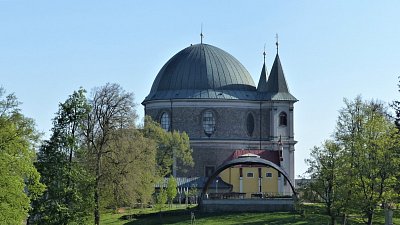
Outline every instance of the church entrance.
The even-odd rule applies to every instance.
[[[214,173],[207,180],[202,190],[200,203],[200,207],[203,212],[239,211],[256,211],[260,212],[287,211],[294,211],[294,203],[297,197],[297,194],[293,184],[288,175],[282,168],[270,161],[260,158],[248,156],[249,157],[240,157],[227,162],[218,167]],[[259,192],[249,194],[244,192],[243,193],[242,185],[250,185],[243,182],[242,179],[243,174],[239,174],[241,178],[240,183],[240,191],[219,192],[216,190],[209,190],[210,183],[218,183],[220,173],[227,169],[232,168],[239,165],[242,166],[261,166],[271,168],[279,173],[285,179],[285,183],[290,185],[292,192],[289,194],[287,193],[283,195],[267,195],[261,191],[261,184],[259,180],[260,187]]]

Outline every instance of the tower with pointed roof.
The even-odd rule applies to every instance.
[[[219,48],[205,43],[201,37],[201,43],[189,46],[176,54],[163,66],[154,81],[149,94],[142,103],[145,108],[145,113],[160,123],[163,128],[168,131],[174,130],[185,131],[189,136],[195,164],[194,168],[185,168],[179,164],[175,171],[177,176],[206,177],[238,150],[257,150],[270,152],[274,158],[281,159],[276,162],[290,175],[291,180],[294,180],[294,149],[295,143],[293,129],[293,108],[297,99],[290,93],[279,57],[278,50],[270,74],[266,67],[264,51],[264,61],[257,87],[250,74],[240,62],[230,54]],[[286,185],[282,176],[279,180],[279,192],[290,191],[290,186]]]
[[[277,51],[270,74],[268,75],[265,64],[265,58],[257,88],[258,98],[260,101],[260,107],[261,115],[265,114],[269,114],[266,119],[269,117],[269,121],[265,121],[261,126],[266,128],[265,132],[260,131],[260,143],[266,138],[269,140],[271,148],[279,151],[281,156],[280,161],[281,167],[289,174],[291,179],[294,180],[294,153],[296,141],[294,139],[294,131],[293,127],[294,123],[294,118],[293,114],[294,108],[294,103],[298,101],[289,91],[288,87],[279,56],[278,45],[277,41]],[[290,191],[282,177],[279,181],[279,189],[286,192]],[[262,137],[262,135],[267,135],[270,137]]]

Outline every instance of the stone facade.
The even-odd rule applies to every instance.
[[[177,176],[206,176],[206,167],[211,167],[216,168],[224,162],[235,150],[242,149],[271,149],[278,150],[277,141],[281,138],[284,144],[284,158],[289,162],[292,156],[288,149],[294,149],[295,142],[293,138],[293,106],[289,103],[276,103],[256,101],[243,101],[237,102],[217,100],[204,102],[202,101],[177,100],[173,101],[160,101],[146,105],[146,115],[150,115],[153,119],[160,122],[162,113],[168,113],[171,121],[171,129],[186,132],[190,138],[195,166],[192,168],[185,168],[177,171]],[[204,131],[202,117],[204,113],[209,110],[213,112],[215,119],[215,131],[211,136],[207,136]],[[250,136],[247,128],[248,124],[247,118],[248,114],[252,114],[254,121],[254,130]],[[284,111],[288,116],[286,126],[279,126],[279,114]],[[288,170],[293,169],[293,162],[285,166]],[[261,128],[261,137],[260,134],[260,126]]]

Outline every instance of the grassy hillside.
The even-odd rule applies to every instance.
[[[328,224],[329,218],[323,212],[323,208],[316,205],[307,205],[305,211],[305,215],[301,216],[297,214],[284,212],[270,213],[215,213],[211,214],[201,213],[192,209],[184,209],[183,207],[175,206],[171,209],[175,211],[173,212],[167,210],[160,215],[160,214],[151,209],[141,209],[130,210],[122,214],[107,213],[102,215],[102,224],[109,225],[154,225],[165,224],[184,225],[191,224],[191,212],[194,212],[196,225],[238,225],[242,224],[247,225],[279,225],[283,224],[304,225],[321,225]],[[358,215],[352,215],[349,222],[346,224],[355,225],[359,225],[364,224]],[[376,217],[374,224],[384,224],[383,211],[379,211]],[[394,224],[400,224],[400,211],[396,211],[394,214]],[[129,220],[124,220],[120,218],[124,215],[133,215],[139,217]]]

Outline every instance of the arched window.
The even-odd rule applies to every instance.
[[[203,123],[203,127],[205,134],[209,137],[214,133],[215,129],[215,119],[213,113],[211,111],[207,111],[203,113],[203,117],[202,119]]]
[[[279,125],[282,126],[287,126],[287,114],[285,112],[281,112],[279,115]]]
[[[252,114],[250,112],[247,116],[247,131],[249,136],[252,136],[253,135],[254,127],[254,118]]]
[[[160,122],[161,126],[165,131],[169,131],[170,127],[170,121],[169,114],[167,112],[163,112],[161,116]]]

